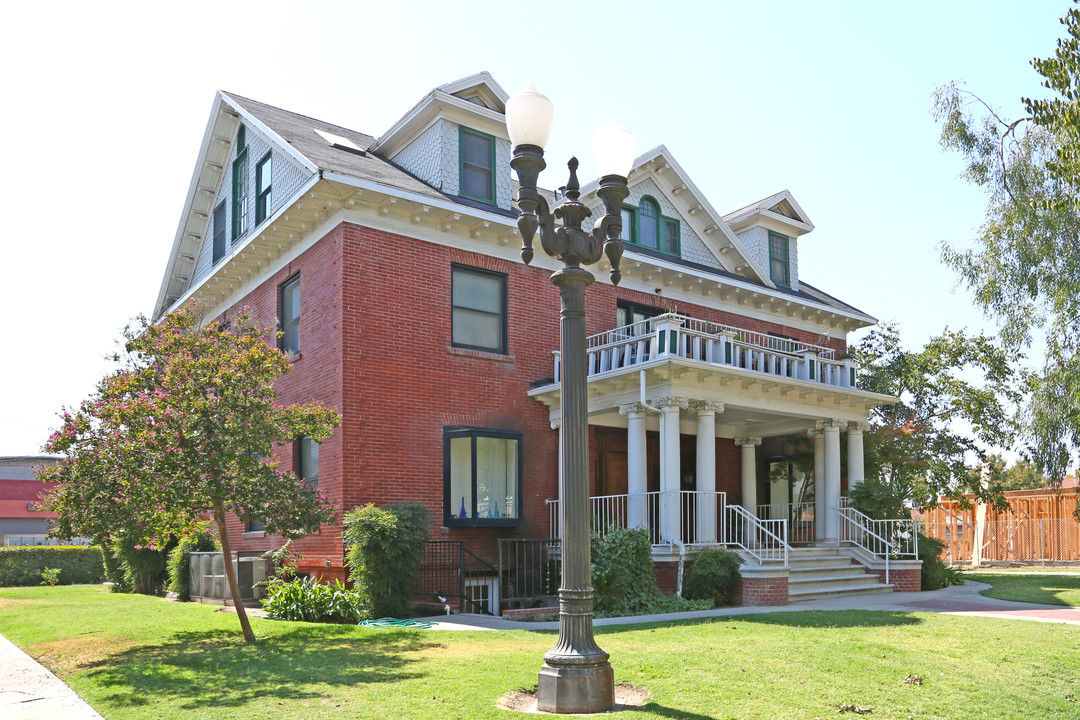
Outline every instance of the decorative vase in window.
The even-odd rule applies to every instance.
[[[468,517],[465,505],[465,501],[464,496],[462,496],[461,505],[459,513],[459,518],[464,519]]]

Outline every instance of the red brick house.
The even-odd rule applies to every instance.
[[[277,387],[284,402],[320,400],[341,410],[342,427],[320,446],[303,439],[280,459],[319,483],[341,512],[369,502],[421,501],[433,514],[432,541],[462,541],[467,550],[495,565],[499,539],[556,537],[559,488],[558,292],[547,279],[557,263],[539,252],[531,267],[521,264],[504,114],[505,92],[486,72],[434,89],[378,138],[220,91],[214,101],[156,306],[157,317],[194,299],[207,317],[228,320],[247,304],[265,324],[279,326],[295,362]],[[872,317],[805,282],[798,273],[799,240],[815,227],[789,191],[724,215],[718,213],[663,145],[636,159],[624,212],[623,282],[609,285],[604,266],[586,298],[589,323],[591,479],[599,524],[649,526],[661,567],[696,547],[722,543],[741,548],[750,560],[745,585],[785,597],[795,578],[795,530],[811,541],[837,540],[853,520],[841,507],[841,484],[862,478],[862,432],[869,408],[892,399],[858,389],[857,370],[844,356],[847,333],[875,322]],[[345,574],[339,525],[297,542],[308,569],[331,577]],[[792,474],[784,437],[808,432],[817,438],[817,493]],[[268,549],[279,541],[237,521],[232,530],[241,550]],[[595,182],[582,188],[582,201],[599,208]],[[849,467],[840,468],[840,432],[847,435]]]

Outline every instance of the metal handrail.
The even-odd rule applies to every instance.
[[[852,542],[876,557],[884,559],[885,565],[885,581],[887,585],[890,581],[890,560],[893,555],[918,557],[918,528],[917,521],[909,519],[898,519],[876,520],[852,507],[838,507],[833,509],[841,519],[841,529],[837,542]],[[903,537],[899,528],[909,524],[912,546],[910,550],[901,549],[899,542],[888,537]],[[869,542],[872,538],[876,543]]]
[[[759,564],[765,560],[777,560],[768,552],[768,557],[758,552],[762,547],[752,547],[753,543],[749,542],[751,534],[756,538],[763,537],[775,541],[772,545],[767,547],[780,550],[782,557],[783,567],[789,567],[789,556],[790,546],[787,540],[787,520],[761,520],[740,505],[728,505],[726,510],[734,516],[735,521],[726,522],[726,528],[733,535],[725,538],[726,544],[738,546],[758,560]],[[735,533],[740,526],[746,528],[745,535],[741,541]],[[768,526],[776,527],[778,532],[771,531]]]

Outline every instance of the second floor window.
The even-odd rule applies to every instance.
[[[773,282],[784,287],[790,287],[789,238],[774,232],[769,232],[770,275]]]
[[[507,278],[504,274],[471,268],[452,266],[452,346],[503,354],[507,354]]]
[[[637,207],[624,206],[622,212],[623,227],[621,237],[624,242],[678,256],[680,252],[680,225],[678,220],[662,215],[659,204],[653,197],[643,196]]]
[[[279,341],[279,348],[287,354],[292,355],[299,353],[300,349],[300,275],[295,275],[282,284],[280,288],[279,310],[281,337]]]
[[[272,206],[272,154],[268,151],[256,168],[256,201],[255,205],[256,215],[255,224],[263,222],[270,213]]]
[[[318,487],[319,481],[319,444],[306,435],[296,439],[295,448],[295,459],[296,475],[310,485]]]
[[[459,195],[490,204],[495,204],[495,137],[460,126],[459,146],[460,162],[460,184]]]

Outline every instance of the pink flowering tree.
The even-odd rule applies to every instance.
[[[267,533],[293,538],[319,530],[320,524],[334,521],[333,512],[324,495],[273,460],[273,449],[306,435],[318,443],[328,437],[340,422],[336,410],[316,404],[282,406],[277,403],[273,382],[289,370],[288,358],[276,348],[272,334],[254,324],[248,309],[227,328],[213,322],[203,327],[193,307],[170,314],[154,325],[141,318],[124,331],[123,351],[113,356],[118,368],[99,382],[94,393],[75,410],[62,410],[62,427],[49,438],[44,450],[65,456],[64,461],[43,471],[42,479],[60,482],[44,505],[60,515],[55,533],[67,537],[79,535],[105,540],[123,535],[146,547],[162,547],[171,535],[192,535],[212,517],[220,538],[229,587],[246,640],[255,640],[242,604],[232,563],[226,519],[230,512],[245,521],[259,520]]]

